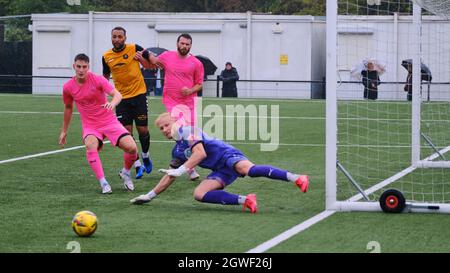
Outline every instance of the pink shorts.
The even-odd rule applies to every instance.
[[[171,116],[176,118],[179,123],[186,126],[190,125],[191,126],[196,126],[197,122],[197,118],[196,107],[195,103],[189,104],[178,104],[166,103],[165,106],[167,112],[171,113]]]
[[[87,127],[83,127],[83,140],[89,135],[93,135],[97,137],[98,139],[102,141],[106,138],[110,139],[111,144],[115,146],[118,146],[118,142],[122,136],[125,136],[130,134],[118,120],[117,122],[111,123],[105,126],[98,128]]]

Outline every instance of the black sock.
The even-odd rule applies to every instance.
[[[139,139],[141,144],[143,154],[144,153],[148,153],[150,145],[150,135],[148,132],[147,135],[139,135]]]

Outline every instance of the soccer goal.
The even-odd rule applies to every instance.
[[[450,20],[450,0],[417,0],[413,1],[399,0],[327,0],[327,9],[326,140],[326,206],[328,210],[349,211],[424,212],[450,213]]]

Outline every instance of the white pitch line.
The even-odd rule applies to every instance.
[[[47,155],[56,154],[69,151],[75,150],[86,147],[84,145],[82,146],[76,146],[74,147],[57,150],[41,153],[31,155],[15,158],[4,160],[0,161],[0,164],[3,164],[18,161],[28,159],[45,156]],[[107,141],[103,143],[109,143],[109,141]]]
[[[82,145],[80,146],[76,146],[74,147],[57,150],[46,152],[20,157],[14,158],[9,159],[0,161],[0,164],[4,164],[17,161],[28,159],[50,155],[85,148],[85,147],[86,146]],[[275,144],[275,143],[272,145],[287,146],[292,146],[315,147],[322,147],[325,145],[321,144],[297,144],[283,143]],[[243,145],[259,145],[264,144],[269,145],[272,143],[256,143],[236,142],[229,142],[230,144]],[[162,140],[153,140],[152,143],[165,143],[165,144],[169,143],[170,144],[175,142],[168,140],[165,140],[167,141]],[[110,143],[110,141],[105,141],[104,144]]]
[[[56,115],[61,115],[64,113],[62,112],[45,112],[27,111],[0,111],[0,114],[39,114]],[[77,112],[73,112],[73,114],[80,114]]]
[[[255,248],[248,251],[248,253],[259,253],[263,252],[272,247],[308,228],[318,222],[330,216],[336,212],[334,211],[325,211],[313,217],[290,229],[276,237],[260,245]],[[81,149],[85,147],[83,144],[82,146],[78,146],[57,150],[31,155],[15,158],[0,161],[0,164],[4,164],[17,161],[40,157],[48,155],[61,153],[74,150]],[[155,142],[166,143],[170,143],[173,141],[152,141]],[[105,141],[104,144],[110,143],[110,141]],[[251,144],[249,143],[241,143],[244,144]]]
[[[247,253],[262,253],[270,249],[284,241],[290,238],[307,229],[313,225],[329,217],[338,211],[326,210],[306,220],[284,232],[273,238],[269,240],[246,252]],[[379,183],[364,191],[366,195],[372,194],[374,192],[392,183],[415,170],[418,167],[410,166],[402,171]],[[347,201],[358,201],[364,196],[360,193],[348,199]],[[435,153],[424,159],[430,161],[440,156],[438,153]],[[450,151],[450,146],[449,146],[439,151],[442,154]]]
[[[239,102],[248,102],[252,101],[261,102],[281,102],[302,103],[308,103],[308,104],[312,103],[316,103],[325,104],[324,100],[316,99],[275,99],[268,98],[266,99],[262,98],[258,99],[259,98],[239,98],[238,100],[231,98],[227,98],[207,97],[203,97],[202,100],[207,101],[220,101],[218,102],[225,101],[233,101],[234,103]]]
[[[239,102],[257,101],[255,102],[282,102],[301,103],[303,102],[308,104],[313,103],[319,103],[324,104],[324,100],[316,99],[282,99],[260,98],[239,98]],[[61,99],[61,95],[54,94],[54,95],[50,94],[44,95],[22,94],[18,94],[0,93],[0,97],[16,97],[39,98],[50,98]],[[202,100],[207,101],[231,101],[236,102],[236,99],[230,98],[205,97],[201,97]],[[147,97],[148,100],[152,100],[161,101],[162,97],[148,96]]]
[[[0,114],[44,114],[53,115],[57,114],[59,115],[63,115],[63,112],[48,112],[26,111],[0,111]],[[257,116],[239,115],[235,115],[231,116],[227,115],[214,115],[215,119],[216,117],[221,118],[265,118],[269,119],[274,118],[271,116]],[[325,120],[325,118],[323,117],[300,117],[282,116],[276,118],[281,119],[291,119],[310,120]],[[158,114],[149,114],[148,116],[154,117],[158,117],[160,115]],[[203,118],[212,118],[213,116],[208,116],[204,115]],[[73,114],[79,114],[78,112],[74,112]]]
[[[263,145],[261,144],[267,145],[286,146],[309,147],[324,147],[324,144],[317,144],[295,143],[279,143],[257,142],[238,142],[228,141],[229,144],[234,145]],[[46,152],[31,155],[15,158],[0,161],[0,164],[3,164],[17,161],[49,155],[54,154],[80,149],[85,147],[83,144],[82,146],[78,146],[64,149]],[[400,148],[409,147],[411,146],[386,146],[378,145],[380,146],[374,145],[360,145],[356,146],[359,148],[363,147],[368,148],[378,148],[382,147],[395,148]],[[151,143],[157,143],[170,144],[174,141],[167,140],[152,140]],[[353,145],[341,145],[341,147],[356,147]],[[109,143],[109,141],[106,141],[105,144]]]
[[[360,117],[362,118],[339,118],[340,121],[344,120],[355,121],[361,120],[363,121],[386,122],[393,122],[397,121],[404,122],[410,121],[410,119],[384,119],[366,118]],[[266,116],[232,115],[216,115],[212,116],[204,115],[200,117],[202,117],[206,119],[214,117],[221,118],[265,118],[270,119],[275,117],[272,116]],[[0,111],[0,114],[39,114],[58,115],[62,115],[64,112],[54,112],[22,111]],[[319,120],[324,121],[325,117],[291,116],[281,116],[277,119],[283,119],[306,120]],[[450,120],[423,120],[423,122],[443,122],[448,123]],[[147,116],[155,117],[159,116],[159,114],[150,114]],[[74,112],[75,116],[80,114],[78,112]]]
[[[295,235],[307,229],[313,225],[323,220],[337,212],[335,211],[324,211],[320,213],[297,225],[275,237],[269,240],[246,252],[247,253],[262,253],[275,246]]]

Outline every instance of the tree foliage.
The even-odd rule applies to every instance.
[[[309,15],[325,15],[325,4],[326,0],[294,0],[286,1],[280,0],[276,0],[272,2],[268,9],[275,14],[288,14]]]
[[[313,15],[325,15],[325,6],[326,0],[81,0],[81,6],[69,6],[65,0],[0,0],[0,15],[12,15],[38,13],[56,13],[60,12],[79,13],[85,13],[91,10],[96,11],[127,12],[242,12],[251,11],[261,13],[284,14],[288,15],[292,14]],[[393,12],[404,13],[410,13],[412,5],[410,0],[381,1],[381,6],[367,6],[367,0],[348,0],[346,1],[339,1],[339,8],[342,13],[351,14],[392,14]]]
[[[101,1],[94,1],[100,3],[110,11],[147,11],[184,12],[244,12],[249,11],[265,13],[284,14],[301,14],[324,15],[325,7],[325,0],[285,0],[281,1],[277,0],[193,0],[169,0],[143,1],[133,0]]]
[[[326,0],[81,0],[81,6],[69,6],[66,0],[0,0],[0,16],[11,15],[23,15],[37,13],[86,13],[90,11],[131,12],[244,12],[251,11],[257,13],[265,13],[291,15],[291,14],[321,16],[325,15],[326,7]],[[403,13],[410,13],[412,6],[411,1],[407,0],[385,1],[381,1],[381,6],[367,6],[367,0],[348,0],[346,1],[339,1],[339,6],[340,14],[379,15],[388,15],[394,12]],[[6,33],[5,37],[10,40],[31,39],[30,33],[27,30],[27,26],[31,21],[28,19],[12,19],[6,21]],[[0,32],[2,31],[1,22],[0,20]]]
[[[90,10],[99,11],[124,12],[244,12],[248,11],[279,14],[301,14],[324,15],[325,7],[325,0],[220,0],[81,0],[81,6],[69,6],[65,0],[0,0],[1,5],[0,13],[11,15],[38,13],[56,13],[60,12],[79,13],[85,13]]]

